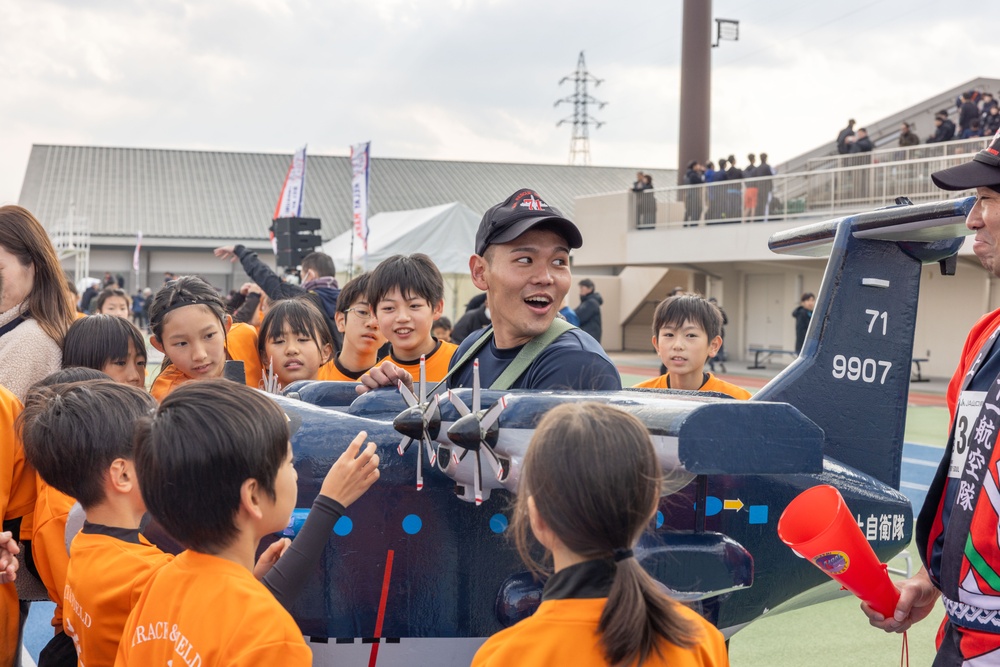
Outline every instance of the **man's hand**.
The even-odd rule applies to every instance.
[[[287,538],[281,538],[270,545],[261,555],[254,567],[253,574],[256,579],[262,580],[271,569],[277,561],[285,552],[291,544],[291,540]]]
[[[900,592],[900,598],[897,604],[893,617],[887,619],[862,601],[861,610],[868,616],[870,624],[887,632],[903,633],[915,623],[923,619],[931,613],[940,593],[931,583],[928,573],[922,568],[914,576],[896,585]]]
[[[221,259],[228,259],[232,262],[236,262],[238,258],[234,252],[235,246],[231,245],[227,246],[224,246],[217,248],[213,251],[215,256]]]
[[[352,441],[345,451],[331,467],[326,476],[321,487],[320,494],[338,502],[346,508],[367,491],[379,478],[379,457],[376,453],[376,444],[370,441],[362,452],[361,447],[368,434],[362,430]]]
[[[368,373],[362,375],[356,388],[356,392],[360,395],[376,388],[389,386],[395,387],[400,380],[412,391],[413,379],[409,372],[398,367],[390,361],[384,361],[381,365],[373,367]]]
[[[19,565],[16,556],[20,551],[17,541],[13,537],[10,531],[0,532],[0,584],[14,583]]]

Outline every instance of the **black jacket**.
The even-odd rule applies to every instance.
[[[872,151],[874,146],[870,138],[866,136],[856,140],[850,147],[849,153],[860,153]]]
[[[979,118],[981,113],[979,107],[974,103],[970,101],[962,103],[959,113],[959,125],[962,130],[970,128],[973,120]]]
[[[492,324],[488,314],[486,313],[487,305],[484,301],[479,307],[468,310],[459,319],[455,324],[452,330],[451,339],[453,343],[459,344],[472,333]]]
[[[343,335],[338,330],[335,323],[336,302],[340,292],[335,280],[329,280],[331,284],[308,290],[301,286],[286,282],[258,258],[257,254],[241,245],[236,245],[233,252],[240,260],[244,271],[261,289],[273,301],[304,296],[310,298],[324,316],[334,342],[334,354],[339,353],[343,347]]]
[[[927,143],[936,143],[949,141],[953,139],[955,134],[955,125],[951,120],[946,118],[937,128],[934,135],[928,139]]]
[[[801,351],[812,315],[812,311],[800,305],[791,314],[795,318],[796,334],[795,352]]]
[[[593,337],[600,344],[602,333],[602,324],[600,307],[603,303],[603,299],[599,293],[595,292],[590,293],[581,297],[581,304],[574,310],[580,321],[579,328]]]

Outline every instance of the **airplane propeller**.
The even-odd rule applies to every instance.
[[[456,465],[463,460],[470,451],[475,453],[474,480],[475,505],[482,505],[483,499],[481,460],[484,455],[496,475],[497,481],[502,481],[506,476],[508,470],[493,448],[497,444],[499,433],[498,418],[507,405],[507,395],[503,396],[487,410],[481,410],[481,391],[479,373],[479,363],[477,358],[473,364],[472,411],[449,390],[448,397],[461,416],[447,431],[448,438],[463,451],[460,455],[453,454],[453,460]]]
[[[439,397],[436,393],[429,401],[426,396],[427,384],[426,379],[425,356],[420,357],[420,367],[418,389],[418,396],[414,396],[413,392],[401,382],[397,383],[398,390],[409,407],[397,415],[393,422],[394,428],[404,436],[397,448],[398,455],[404,455],[414,441],[418,441],[417,456],[417,490],[423,489],[421,444],[426,450],[430,466],[434,466],[437,460],[437,455],[432,443],[439,433],[441,421],[439,406]]]

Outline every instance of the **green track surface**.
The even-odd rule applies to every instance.
[[[939,446],[943,448],[946,444],[949,425],[948,411],[946,407],[910,406],[907,411],[906,426],[904,436],[905,442]]]

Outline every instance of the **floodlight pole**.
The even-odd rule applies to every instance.
[[[678,154],[678,183],[683,184],[687,165],[692,160],[707,161],[710,141],[711,95],[712,0],[683,0],[680,108]]]

